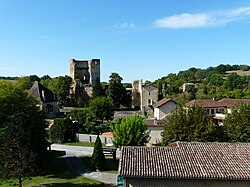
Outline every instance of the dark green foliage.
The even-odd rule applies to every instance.
[[[153,85],[158,85],[160,84],[165,85],[163,95],[169,97],[178,102],[184,103],[188,102],[191,97],[185,94],[179,93],[179,89],[184,83],[188,83],[190,82],[195,83],[195,95],[193,94],[192,98],[202,99],[209,98],[214,98],[217,100],[227,97],[227,98],[240,99],[246,99],[250,98],[249,94],[250,92],[250,76],[241,76],[239,71],[239,74],[233,73],[228,74],[227,70],[228,71],[243,69],[246,71],[249,66],[245,65],[224,65],[222,64],[216,67],[211,67],[204,69],[191,68],[185,71],[181,71],[177,74],[170,74],[155,81]],[[194,93],[193,91],[189,93]],[[248,74],[248,72],[245,73]]]
[[[97,169],[98,170],[103,171],[105,168],[105,157],[103,152],[102,145],[99,135],[98,135],[95,142],[94,149],[92,156],[92,164],[93,168]]]
[[[145,124],[144,123],[142,118],[136,115],[132,117],[129,117],[120,119],[116,119],[115,118],[114,123],[111,128],[114,134],[114,138],[113,142],[116,147],[127,146],[139,146],[144,145],[148,142],[150,138],[149,135],[149,131],[147,131],[147,125]]]
[[[186,141],[190,142],[195,141],[200,141],[204,142],[211,141],[223,141],[225,138],[224,134],[219,134],[217,133],[219,128],[214,125],[210,116],[204,115],[204,112],[202,108],[196,107],[192,107],[188,109],[189,110],[182,108],[178,108],[176,112],[168,118],[164,125],[163,140],[163,145],[167,145],[172,142],[179,141]],[[224,131],[221,127],[220,131],[224,133]]]
[[[44,171],[45,161],[46,148],[45,131],[45,118],[42,112],[41,113],[36,105],[37,104],[35,99],[31,97],[27,97],[27,95],[19,85],[15,85],[8,82],[0,81],[0,143],[1,147],[0,152],[0,177],[2,178],[17,177],[21,186],[22,178],[29,176],[38,174]]]
[[[58,99],[63,102],[64,105],[70,105],[72,102],[72,98],[70,94],[71,92],[72,78],[68,76],[60,76],[52,79],[46,79],[50,81],[48,81],[48,88],[53,91],[54,91]]]
[[[106,91],[107,96],[111,99],[112,99],[116,109],[118,109],[120,106],[121,105],[125,103],[125,100],[124,102],[127,93],[125,88],[121,82],[123,80],[122,77],[118,76],[120,75],[116,73],[112,73],[110,77],[108,89]]]
[[[75,137],[74,128],[73,124],[71,120],[67,118],[64,118],[60,119],[56,119],[54,120],[54,124],[50,127],[49,132],[49,139],[51,142],[58,143],[66,142],[70,140],[70,141],[74,140]]]
[[[106,120],[108,121],[112,119],[114,114],[114,107],[115,109],[113,102],[110,98],[102,97],[98,97],[90,101],[89,108],[90,106],[90,110],[94,119],[97,121],[99,120],[100,121],[103,123],[104,120]]]
[[[95,81],[95,85],[93,87],[93,95],[92,93],[93,97],[94,98],[104,96],[105,94],[104,90],[100,82],[100,80],[98,76]]]
[[[31,82],[35,82],[36,81],[40,82],[41,79],[36,75],[30,75],[29,78]]]
[[[227,116],[225,120],[224,125],[226,129],[229,139],[229,141],[236,142],[250,142],[250,105],[241,105],[233,109],[231,114],[227,114]]]

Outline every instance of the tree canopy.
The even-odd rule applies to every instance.
[[[232,113],[227,114],[224,124],[225,127],[229,138],[229,141],[236,142],[250,142],[250,105],[240,105],[235,108],[233,108]]]
[[[113,124],[111,128],[114,134],[114,138],[113,142],[116,147],[127,146],[139,146],[143,145],[148,142],[150,138],[149,135],[149,131],[147,130],[147,126],[143,121],[142,117],[140,117],[136,115],[133,115],[135,116],[119,119],[115,119]]]
[[[91,100],[89,105],[91,113],[93,114],[94,119],[99,120],[103,123],[104,120],[106,120],[108,121],[112,119],[114,114],[114,105],[111,99],[110,98],[102,97],[98,97],[92,100]]]
[[[123,104],[126,97],[126,90],[121,81],[123,80],[121,76],[120,77],[118,73],[112,73],[110,77],[108,89],[106,91],[107,96],[112,99],[115,106],[115,108],[119,108],[121,104]]]
[[[34,174],[38,174],[44,170],[46,154],[46,146],[47,144],[45,138],[45,118],[43,114],[36,105],[37,105],[36,100],[31,97],[27,97],[27,93],[19,85],[15,84],[5,81],[0,81],[0,142],[1,146],[0,153],[0,175],[2,178],[17,177],[21,186],[23,177],[30,176]]]
[[[202,108],[198,107],[192,107],[188,109],[182,108],[183,107],[176,109],[176,112],[171,115],[166,121],[164,125],[163,139],[163,143],[164,145],[168,145],[170,143],[177,141],[189,141],[187,142],[196,141],[200,141],[204,142],[211,141],[221,141],[225,140],[226,137],[224,133],[224,128],[219,126],[215,126],[212,121],[211,117],[207,115],[204,115],[204,111]]]

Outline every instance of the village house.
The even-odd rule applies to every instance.
[[[154,106],[154,118],[157,120],[161,120],[165,118],[175,111],[177,106],[177,103],[174,101],[170,99],[164,98],[163,99],[157,102]]]
[[[153,116],[154,114],[154,104],[157,102],[158,98],[158,88],[151,84],[145,84],[145,86],[142,82],[142,80],[137,80],[132,83],[132,107],[134,108],[138,108],[148,114],[148,116]]]
[[[207,143],[197,142],[177,142],[165,147],[122,147],[121,152],[118,176],[118,186],[131,187],[168,187],[172,186],[177,187],[250,187],[250,143],[225,143],[211,142]]]
[[[250,100],[248,99],[229,99],[225,98],[218,101],[212,100],[214,99],[196,99],[191,101],[187,103],[186,107],[197,106],[201,107],[204,109],[205,113],[212,116],[215,122],[216,122],[220,125],[223,125],[223,120],[224,122],[227,113],[231,113],[232,109],[237,106],[241,104],[250,104]]]
[[[39,103],[40,110],[42,110],[45,112],[46,116],[46,118],[51,119],[59,116],[59,106],[58,101],[55,95],[55,93],[50,90],[37,81],[35,81],[32,87],[29,92],[29,95],[33,96],[38,100],[40,104]]]
[[[156,103],[155,102],[154,109],[154,118],[149,118],[144,120],[144,122],[147,126],[149,131],[150,131],[150,136],[149,145],[159,144],[161,142],[162,138],[162,136],[161,135],[164,130],[164,125],[163,127],[164,122],[169,115],[170,115],[176,110],[177,104],[176,102],[170,99],[164,98]]]

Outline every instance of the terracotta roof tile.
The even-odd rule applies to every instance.
[[[119,168],[119,175],[126,177],[147,178],[162,178],[191,179],[210,179],[233,180],[250,180],[250,143],[197,143],[178,142],[169,147],[122,147],[121,152],[121,156]]]
[[[235,105],[244,104],[250,104],[250,99],[228,99],[224,98],[224,99],[218,101],[219,104],[220,102],[220,105],[223,105],[227,107],[231,107]]]
[[[223,107],[225,106],[220,103],[212,99],[195,99],[187,103],[187,106],[197,106],[205,108],[210,108],[219,107]]]
[[[168,102],[171,101],[175,103],[176,103],[176,102],[170,99],[164,98],[162,99],[155,104],[155,108],[158,108]]]

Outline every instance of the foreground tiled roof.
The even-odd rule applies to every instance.
[[[158,108],[168,102],[171,101],[175,103],[176,103],[176,102],[170,99],[164,98],[162,99],[155,104],[155,108]]]
[[[195,99],[193,100],[188,102],[187,105],[188,107],[193,106],[197,106],[205,108],[210,108],[219,107],[223,107],[225,106],[212,99]]]
[[[224,99],[218,101],[219,104],[220,102],[220,105],[223,105],[227,107],[231,107],[235,105],[244,104],[250,104],[250,99],[228,99],[224,98]]]
[[[177,142],[171,147],[122,147],[121,152],[121,156],[119,168],[119,175],[126,177],[141,178],[162,178],[185,179],[210,179],[233,180],[250,180],[250,143],[193,143]]]

